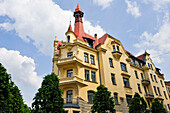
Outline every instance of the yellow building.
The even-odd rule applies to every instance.
[[[84,14],[78,4],[74,13],[75,21],[75,26],[73,32],[71,24],[66,33],[66,42],[58,41],[56,36],[54,43],[53,71],[55,73],[59,76],[60,80],[60,87],[64,92],[63,96],[65,104],[64,107],[69,113],[86,113],[90,111],[93,101],[93,96],[95,91],[96,93],[96,88],[101,84],[107,87],[110,92],[115,99],[115,106],[117,113],[128,113],[128,106],[131,99],[136,92],[140,94],[145,99],[148,104],[148,108],[150,107],[152,102],[154,98],[158,98],[169,112],[170,108],[166,107],[170,105],[170,101],[164,82],[164,75],[160,73],[159,69],[155,66],[150,57],[149,53],[145,52],[145,53],[137,57],[133,56],[130,52],[126,51],[121,42],[113,37],[106,33],[102,37],[98,38],[96,33],[94,37],[84,32],[83,23],[82,19]]]

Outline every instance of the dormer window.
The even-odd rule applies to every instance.
[[[70,36],[67,36],[67,40],[69,44],[70,42]]]

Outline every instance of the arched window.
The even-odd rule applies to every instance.
[[[68,43],[70,43],[70,36],[68,34],[67,39]]]
[[[89,103],[93,103],[94,92],[92,91],[88,91],[88,101]]]

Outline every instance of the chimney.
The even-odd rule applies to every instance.
[[[94,34],[94,37],[97,38],[97,34]]]

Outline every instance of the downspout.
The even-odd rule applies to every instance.
[[[101,86],[101,78],[100,65],[99,56],[99,52],[97,52],[98,61],[99,71],[100,84]]]

